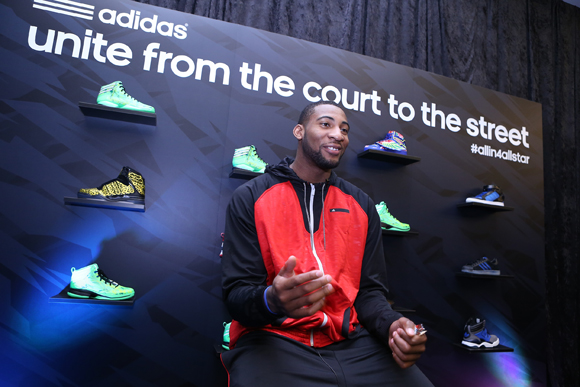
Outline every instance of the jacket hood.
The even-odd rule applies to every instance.
[[[294,158],[287,156],[276,165],[267,165],[265,172],[281,178],[284,178],[302,183],[308,183],[298,177],[294,171],[290,166],[294,162]],[[336,181],[337,177],[336,173],[333,171],[331,171],[331,175],[327,181],[329,184],[334,185]]]

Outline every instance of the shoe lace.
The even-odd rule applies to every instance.
[[[397,149],[397,148],[402,149],[406,149],[404,144],[401,143],[397,141],[390,139],[385,139],[377,141],[378,144],[384,147],[394,148]]]
[[[474,267],[478,266],[483,263],[488,261],[487,257],[483,257],[483,258],[476,260],[469,264],[469,266],[473,266]]]
[[[127,93],[123,85],[121,84],[119,84],[120,93],[124,95],[125,97],[129,99],[133,102],[140,102],[133,97]]]
[[[268,164],[258,155],[255,147],[252,147],[251,149],[251,153],[254,158],[261,162],[265,164]]]
[[[401,138],[402,135],[401,134],[397,132],[393,132],[392,139],[393,137],[393,141],[397,142],[399,145],[404,146],[405,146],[405,142],[404,138]]]
[[[378,212],[380,217],[381,217],[385,216],[385,212],[386,206],[383,201],[380,203],[376,205],[377,212]]]
[[[112,280],[108,278],[105,274],[101,269],[97,269],[95,272],[101,281],[105,282],[105,284],[106,284],[113,287],[118,287],[119,285],[119,284]]]
[[[391,214],[390,213],[387,207],[385,206],[383,211],[385,216],[388,221],[393,223],[396,224],[400,224],[402,223]]]

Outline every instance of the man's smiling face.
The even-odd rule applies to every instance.
[[[329,170],[337,167],[349,143],[348,133],[349,131],[349,125],[342,109],[332,105],[318,105],[307,121],[304,124],[304,136],[302,140],[302,146],[304,154],[316,165],[323,170]]]

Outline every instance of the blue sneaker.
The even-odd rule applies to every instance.
[[[473,197],[466,198],[466,203],[472,203],[472,202],[498,206],[504,206],[504,202],[505,198],[503,192],[498,186],[494,185],[488,185],[483,187],[483,192]]]
[[[369,149],[382,151],[386,152],[406,155],[407,151],[404,136],[398,132],[394,131],[389,131],[383,140],[380,140],[372,144],[364,146],[364,150],[369,150]]]
[[[483,346],[484,347],[489,348],[496,347],[500,341],[498,337],[494,335],[490,335],[485,327],[485,320],[481,320],[478,318],[470,318],[467,322],[464,328],[464,333],[463,337],[462,344],[471,347],[475,347],[479,348]]]

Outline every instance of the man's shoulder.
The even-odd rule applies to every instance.
[[[335,186],[345,193],[355,197],[358,197],[366,199],[370,199],[369,195],[360,188],[354,184],[338,176],[335,176],[335,180],[333,181],[333,185]]]
[[[364,191],[360,188],[354,184],[340,177],[336,176],[333,182],[333,185],[345,194],[353,198],[361,207],[364,211],[368,213],[374,210],[375,204],[371,197]]]
[[[234,190],[233,197],[234,198],[240,197],[251,198],[255,200],[263,194],[267,190],[271,187],[283,181],[269,173],[265,173],[255,177],[241,185]]]

